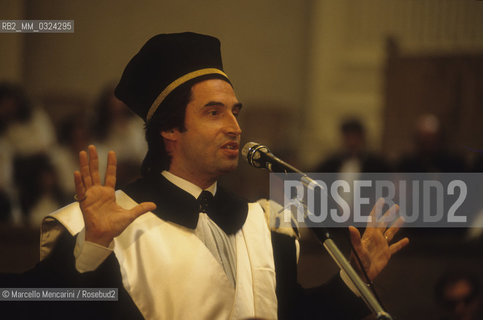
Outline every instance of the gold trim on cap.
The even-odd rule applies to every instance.
[[[160,105],[169,94],[175,89],[184,83],[195,78],[205,75],[210,74],[218,74],[222,75],[228,79],[227,75],[222,71],[218,69],[214,68],[206,68],[195,71],[191,72],[182,76],[169,84],[158,96],[154,101],[149,109],[146,117],[146,121],[150,120]]]

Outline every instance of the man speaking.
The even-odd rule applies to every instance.
[[[296,281],[298,242],[293,232],[277,232],[270,229],[266,212],[259,203],[249,203],[219,186],[216,181],[220,176],[236,169],[239,157],[241,129],[236,118],[242,108],[229,79],[223,70],[219,41],[214,37],[192,33],[161,34],[151,38],[129,62],[115,91],[116,96],[145,121],[148,152],[142,166],[142,178],[116,192],[116,159],[114,151],[109,153],[105,179],[101,182],[95,146],[79,154],[80,170],[74,173],[77,202],[52,214],[44,221],[41,244],[43,260],[37,267],[48,264],[55,270],[60,259],[67,259],[72,269],[64,278],[82,286],[119,288],[119,301],[85,305],[81,312],[112,317],[158,319],[289,319],[293,318],[358,319],[369,312],[338,274],[322,287],[303,289]],[[367,228],[362,238],[355,227],[350,229],[352,242],[370,279],[374,279],[387,263],[391,256],[408,243],[407,238],[390,245],[398,226],[390,228]]]

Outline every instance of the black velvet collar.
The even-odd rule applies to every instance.
[[[170,182],[160,174],[156,177],[142,178],[126,186],[123,190],[137,202],[152,201],[158,206],[154,213],[164,220],[170,221],[195,230],[198,221],[199,213],[198,211],[199,207],[197,200],[190,194]],[[233,234],[240,230],[245,222],[248,211],[248,203],[234,194],[225,190],[218,185],[217,190],[213,202],[213,209],[208,214],[213,221],[227,234]]]

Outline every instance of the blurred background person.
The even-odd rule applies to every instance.
[[[366,131],[364,126],[360,120],[356,118],[348,118],[341,123],[340,128],[340,135],[341,143],[340,150],[330,156],[316,167],[315,172],[328,173],[348,173],[371,172],[388,172],[390,168],[387,162],[382,156],[367,149],[366,140]]]
[[[337,177],[333,178],[346,181],[351,187],[355,181],[361,178],[361,173],[390,172],[390,167],[383,156],[368,150],[366,140],[366,130],[362,122],[358,118],[350,117],[341,122],[339,131],[340,141],[341,144],[338,151],[329,156],[317,166],[314,172],[321,173],[337,173]],[[341,249],[350,253],[350,245],[347,228],[330,228],[331,235],[341,245]],[[353,208],[354,204],[354,195],[352,186],[350,191],[341,193],[341,197]],[[307,236],[306,232],[301,234]]]
[[[435,286],[435,297],[438,303],[442,308],[443,316],[439,319],[444,320],[478,320],[483,319],[483,311],[479,283],[478,278],[474,275],[468,273],[452,271],[444,274],[439,278]]]
[[[424,114],[417,119],[414,135],[414,150],[402,156],[398,166],[399,171],[404,172],[461,172],[466,171],[465,163],[461,155],[451,152],[446,146],[445,142],[444,131],[438,118],[432,114]]]
[[[6,191],[0,189],[0,223],[5,223],[9,221],[11,213],[11,204],[10,200]]]
[[[30,226],[36,228],[40,227],[43,217],[49,213],[58,209],[59,206],[67,204],[73,198],[66,199],[61,189],[58,181],[56,172],[48,156],[42,153],[23,158],[20,158],[15,161],[15,180],[17,184],[20,205],[23,215],[23,221]]]
[[[84,112],[77,112],[61,120],[57,128],[57,133],[59,144],[55,146],[54,150],[51,154],[51,160],[55,168],[56,174],[59,180],[59,184],[64,194],[72,198],[75,193],[75,190],[73,182],[73,172],[78,168],[78,156],[79,152],[87,147],[90,141],[90,134],[86,116]],[[105,167],[101,165],[101,169]]]
[[[114,96],[114,86],[111,84],[105,87],[101,92],[94,107],[92,126],[93,139],[101,158],[103,159],[102,154],[106,153],[110,150],[115,150],[118,163],[118,185],[124,185],[139,176],[139,168],[147,151],[147,146],[142,128],[143,128],[143,121],[128,109],[125,104]],[[102,163],[99,167],[103,167]]]
[[[19,189],[24,187],[19,184],[29,185],[27,181],[19,182],[14,179],[14,172],[28,171],[30,168],[23,165],[36,166],[35,161],[30,161],[39,155],[44,154],[49,148],[55,144],[55,139],[54,130],[50,118],[44,110],[31,102],[21,86],[12,83],[4,82],[0,84],[0,144],[1,148],[0,157],[0,191],[2,191],[4,199],[4,208],[10,212],[1,214],[3,220],[11,220],[19,224],[28,213],[23,211],[21,215],[21,208],[27,208],[21,204],[24,200],[20,199],[19,193]]]
[[[390,167],[384,157],[367,149],[366,138],[366,131],[362,122],[356,118],[348,118],[340,124],[340,138],[341,144],[340,149],[318,165],[314,172],[325,173],[338,173],[337,178],[347,181],[349,185],[353,185],[354,180],[360,179],[361,173],[390,172]],[[351,206],[353,201],[353,196],[352,192],[344,192],[342,196]]]
[[[26,156],[38,153],[44,152],[55,143],[55,133],[50,119],[47,113],[40,107],[32,103],[20,86],[10,83],[0,83],[0,130],[2,130],[2,135],[10,145],[12,151],[15,155]]]

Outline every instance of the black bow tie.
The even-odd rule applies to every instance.
[[[203,190],[197,199],[197,200],[199,204],[199,212],[201,212],[208,213],[213,204],[213,198],[214,198],[211,192],[204,190]]]
[[[194,198],[191,194],[181,189],[170,182],[160,174],[142,178],[124,188],[125,192],[138,202],[154,201],[158,207],[153,212],[159,217],[163,219],[186,227],[191,229],[195,229],[197,225],[200,210],[199,209],[200,205],[198,199]],[[224,189],[218,184],[216,194],[211,201],[205,201],[209,203],[208,216],[224,231],[228,234],[233,234],[240,230],[246,220],[248,209],[247,201]],[[208,198],[212,197],[210,192]]]

